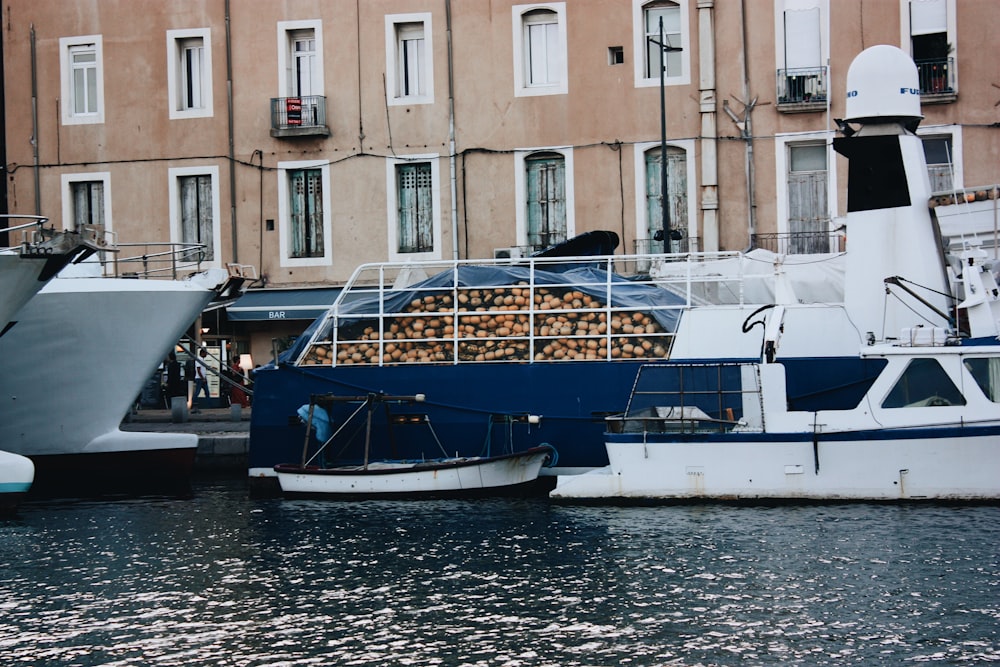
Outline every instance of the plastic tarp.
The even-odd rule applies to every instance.
[[[762,249],[754,249],[741,256],[716,260],[692,262],[662,262],[652,268],[649,274],[666,289],[684,291],[689,277],[692,283],[693,302],[699,305],[725,304],[816,303],[842,303],[844,296],[845,253],[782,255]]]
[[[617,308],[630,308],[650,314],[666,331],[675,331],[680,315],[679,307],[685,304],[684,299],[671,292],[652,285],[633,282],[619,275],[591,267],[582,267],[563,272],[531,271],[528,267],[514,266],[463,266],[454,271],[445,271],[403,290],[385,293],[381,306],[377,295],[342,304],[339,311],[342,323],[364,320],[380,313],[403,313],[412,301],[425,295],[441,294],[441,290],[454,287],[483,288],[524,287],[532,282],[537,286],[550,286],[584,293],[605,302],[610,290],[611,306]]]

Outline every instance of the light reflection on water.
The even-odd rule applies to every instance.
[[[28,504],[17,519],[0,521],[0,650],[6,665],[467,665],[471,666],[710,665],[965,663],[1000,661],[1000,506],[887,505],[583,507],[515,500],[341,503],[310,501],[250,500],[239,482],[205,482],[188,500],[154,499]]]

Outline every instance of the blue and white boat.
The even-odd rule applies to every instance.
[[[644,366],[639,373],[625,413],[608,419],[606,441],[610,465],[583,475],[560,478],[552,497],[577,499],[960,500],[1000,500],[1000,292],[985,252],[975,246],[963,248],[953,265],[942,260],[935,219],[928,208],[929,186],[921,142],[914,132],[920,117],[917,71],[910,58],[894,47],[876,46],[858,55],[847,74],[847,122],[861,126],[854,134],[835,140],[834,148],[849,160],[846,275],[844,304],[827,306],[776,304],[747,321],[744,331],[762,331],[761,356],[751,363],[728,363],[717,360]],[[851,354],[837,354],[837,368],[856,370],[841,373],[843,390],[799,400],[800,370],[790,356],[825,355],[823,328],[832,328]],[[798,339],[804,349],[788,350],[787,339],[800,330],[810,334]],[[949,269],[957,298],[950,300]]]
[[[15,512],[30,489],[34,478],[34,466],[31,460],[26,457],[0,450],[0,515],[10,514]]]
[[[885,88],[879,71],[858,120],[875,119],[837,147],[850,158],[849,214],[850,252],[794,258],[752,252],[641,256],[611,255],[369,265],[359,267],[334,304],[278,362],[257,372],[249,454],[251,481],[269,478],[275,464],[299,458],[306,428],[295,413],[315,394],[424,394],[424,403],[385,414],[373,427],[373,441],[386,458],[419,458],[439,451],[438,441],[462,456],[476,456],[486,446],[519,450],[550,443],[558,452],[558,464],[541,472],[559,477],[559,492],[577,476],[609,465],[604,418],[624,412],[642,366],[781,363],[786,405],[792,413],[855,409],[886,366],[858,350],[893,344],[907,330],[915,341],[996,342],[994,304],[981,293],[971,295],[957,311],[951,285],[973,285],[975,281],[951,281],[927,201],[930,193],[920,140],[912,132],[920,118],[918,85],[907,89],[904,108]],[[330,450],[343,465],[361,459],[363,435],[349,432]],[[808,269],[828,269],[821,280],[801,275]],[[332,423],[343,423],[350,415],[344,410],[330,414]],[[902,52],[879,49],[883,57],[909,60]],[[411,425],[432,423],[434,438]],[[980,308],[972,308],[972,298],[986,299]]]

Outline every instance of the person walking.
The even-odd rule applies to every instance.
[[[202,391],[204,391],[205,398],[210,398],[207,376],[208,368],[206,360],[207,356],[207,352],[203,347],[199,352],[199,356],[195,361],[195,382],[193,399],[198,399]]]

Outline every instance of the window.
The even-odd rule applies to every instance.
[[[61,81],[62,93],[62,124],[95,124],[104,122],[102,54],[102,38],[98,35],[92,36],[60,39],[60,48],[62,59]]]
[[[320,169],[300,169],[288,171],[288,181],[290,222],[291,258],[321,257],[323,253],[323,199],[322,177]]]
[[[396,164],[396,176],[398,211],[398,240],[397,249],[399,253],[408,253],[429,252],[434,250],[433,237],[433,213],[431,163]]]
[[[953,55],[955,11],[954,0],[901,0],[904,16],[903,27],[909,30],[902,43],[909,43],[912,58],[917,66],[921,92],[925,95],[951,94],[955,92],[956,81]]]
[[[882,408],[928,407],[965,405],[965,399],[937,360],[932,358],[918,358],[910,361],[900,378],[882,403]]]
[[[72,216],[73,227],[78,229],[84,226],[102,225],[104,221],[104,185],[102,181],[81,181],[70,184],[70,192],[73,217]]]
[[[670,230],[670,247],[666,248],[663,230],[662,184],[662,164],[661,150],[659,146],[645,151],[645,215],[647,223],[646,236],[648,247],[639,249],[642,253],[675,252],[688,250],[678,244],[688,226],[687,167],[686,150],[672,146],[667,146],[666,153],[668,214]]]
[[[827,151],[826,144],[811,143],[807,144],[792,144],[788,146],[789,171],[787,176],[788,208],[788,229],[790,233],[787,252],[795,254],[830,252]]]
[[[110,198],[110,174],[106,172],[62,175],[63,207],[63,228],[68,229],[79,229],[81,225],[91,225],[101,227],[106,231],[111,231]]]
[[[964,361],[965,366],[987,398],[996,403],[1000,402],[1000,358],[971,358]]]
[[[541,153],[532,155],[525,159],[527,206],[527,244],[539,249],[565,241],[567,237],[566,212],[565,163],[563,156],[557,153]]]
[[[170,168],[169,173],[169,184],[171,232],[171,240],[176,243],[205,245],[204,250],[193,250],[184,254],[185,260],[210,262],[217,265],[219,259],[217,252],[221,240],[219,226],[220,208],[218,186],[219,171],[217,166],[202,167]]]
[[[310,161],[278,163],[280,232],[279,243],[282,266],[303,266],[328,265],[331,258],[331,237],[329,165],[325,162]]]
[[[931,188],[931,192],[949,192],[954,189],[953,172],[953,157],[952,140],[950,136],[936,136],[934,137],[922,137],[922,140]]]
[[[423,104],[433,102],[433,84],[431,24],[431,14],[386,15],[386,29],[387,87],[390,104]]]
[[[319,98],[325,97],[323,61],[323,38],[321,21],[278,22],[279,51],[278,56],[279,78],[279,97],[282,101],[282,108],[293,109],[297,116],[295,124],[306,126],[325,125],[325,100]],[[291,98],[297,103],[290,107],[283,98]]]
[[[565,20],[565,3],[550,3],[542,5],[522,5],[513,7],[515,95],[522,96],[564,94],[568,91]]]
[[[633,0],[633,15],[635,42],[635,74],[637,86],[659,86],[661,54],[663,59],[664,83],[670,85],[685,84],[690,82],[690,62],[688,26],[688,0],[645,2],[641,0]],[[661,42],[660,29],[661,18],[664,32]],[[661,44],[668,48],[661,48]]]
[[[170,118],[175,119],[181,118],[208,117],[213,115],[213,101],[211,81],[211,53],[210,30],[206,29],[173,30],[167,31],[168,65],[167,69],[170,103]]]
[[[624,64],[624,49],[620,46],[613,46],[608,48],[608,64],[613,65]]]
[[[423,27],[422,23],[396,24],[397,34],[397,70],[398,74],[396,96],[401,97],[424,96],[426,91],[422,74],[426,61]]]
[[[780,38],[776,43],[776,59],[779,64],[777,84],[777,97],[779,104],[801,104],[815,102],[825,102],[827,98],[826,62],[828,53],[826,16],[828,12],[827,0],[785,0],[777,6],[782,9],[776,18],[780,22],[777,27]]]
[[[419,155],[387,161],[387,199],[389,256],[395,260],[422,258],[432,259],[440,257],[441,235],[439,200],[440,196],[438,155]]]

